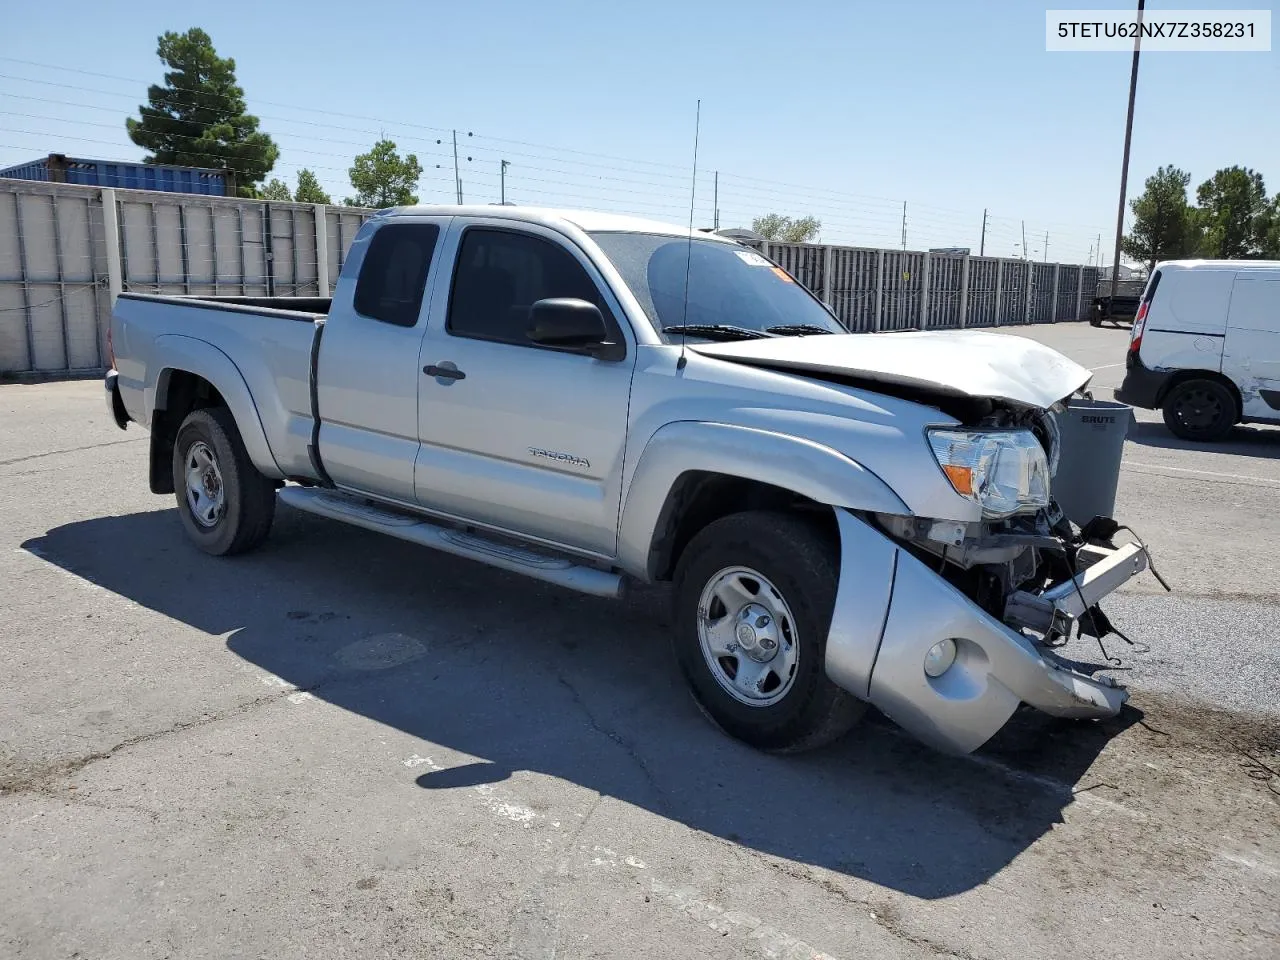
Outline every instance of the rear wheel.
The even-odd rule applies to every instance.
[[[180,519],[188,536],[204,552],[215,555],[227,555],[245,552],[259,545],[268,535],[273,520],[276,500],[275,484],[258,472],[250,460],[230,411],[222,407],[198,409],[187,416],[177,433],[172,464],[174,487]]]
[[[1206,379],[1185,380],[1173,387],[1164,401],[1162,409],[1165,423],[1174,434],[1181,438],[1194,441],[1218,441],[1228,434],[1238,419],[1237,404],[1234,396],[1222,383]]]
[[[729,734],[761,749],[791,753],[817,747],[841,737],[865,712],[866,705],[831,682],[825,674],[825,646],[834,604],[839,566],[838,548],[818,527],[795,515],[752,512],[732,515],[712,523],[695,536],[681,556],[675,573],[675,653],[695,700],[706,716]]]

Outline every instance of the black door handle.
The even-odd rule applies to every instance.
[[[423,373],[433,377],[438,377],[453,380],[460,380],[465,378],[466,374],[462,371],[452,367],[445,367],[434,365],[428,365],[423,368]]]

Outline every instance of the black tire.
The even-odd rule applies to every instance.
[[[222,406],[195,410],[187,416],[177,433],[172,464],[173,477],[179,517],[188,536],[201,551],[217,556],[239,554],[255,548],[268,536],[274,516],[276,500],[276,484],[258,472],[250,460],[231,412]],[[222,504],[209,508],[212,516],[199,520],[189,499],[186,475],[189,455],[211,453],[215,468],[213,488],[222,490]]]
[[[1189,379],[1176,384],[1165,397],[1162,407],[1164,422],[1175,435],[1186,440],[1204,442],[1221,440],[1229,433],[1240,417],[1236,399],[1229,389],[1218,381],[1207,379]]]
[[[674,652],[696,702],[706,716],[728,734],[764,751],[797,752],[825,745],[845,734],[864,714],[867,705],[831,682],[825,674],[825,646],[834,605],[839,569],[839,546],[817,525],[797,515],[766,512],[746,512],[725,517],[708,525],[691,540],[679,559],[674,576]],[[792,679],[788,688],[775,703],[760,705],[744,703],[728,692],[716,675],[729,676],[724,666],[712,667],[712,654],[704,655],[699,629],[701,594],[726,568],[743,567],[757,572],[775,586],[794,622],[793,638],[798,657],[788,672]],[[780,692],[783,684],[775,674],[772,678]]]

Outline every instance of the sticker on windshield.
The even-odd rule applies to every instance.
[[[773,265],[772,271],[777,277],[787,283],[794,283],[794,280],[786,271],[779,267]]]
[[[752,266],[762,266],[766,267],[771,266],[770,262],[765,258],[753,251],[744,250],[742,251],[735,251],[735,254],[744,262]]]

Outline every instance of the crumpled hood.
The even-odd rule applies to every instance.
[[[1092,372],[1047,346],[1023,337],[980,331],[925,331],[896,333],[815,335],[720,343],[689,344],[687,349],[719,359],[802,374],[808,372],[847,377],[873,384],[897,385],[961,397],[1001,399],[1044,409],[1069,396],[1090,381]]]

